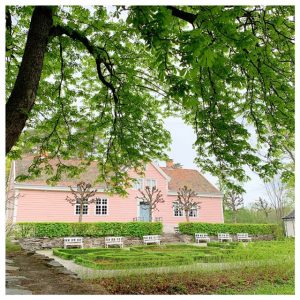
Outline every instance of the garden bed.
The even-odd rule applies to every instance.
[[[107,249],[103,248],[87,249],[54,249],[53,254],[62,258],[72,260],[77,264],[97,270],[106,270],[154,268],[168,266],[178,266],[195,264],[200,263],[213,263],[243,261],[251,261],[266,260],[270,259],[270,252],[272,249],[272,259],[280,258],[293,255],[294,250],[290,243],[286,242],[258,242],[245,244],[243,243],[209,243],[207,247],[201,247],[193,245],[183,244],[179,245],[175,244],[139,246],[122,249],[118,248],[113,248]]]

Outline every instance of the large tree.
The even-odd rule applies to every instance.
[[[264,178],[270,178],[284,167],[281,161],[281,155],[294,152],[294,6],[145,6],[108,8],[95,5],[89,9],[77,6],[67,7],[20,7],[8,6],[6,10],[6,76],[7,80],[6,129],[6,152],[12,157],[20,156],[22,148],[36,147],[38,153],[50,152],[47,160],[43,160],[37,155],[29,174],[38,175],[41,169],[50,169],[47,162],[54,157],[61,159],[52,180],[57,181],[62,171],[76,172],[74,166],[67,166],[63,160],[75,156],[81,156],[86,164],[95,159],[99,162],[99,181],[107,181],[112,190],[120,192],[129,184],[128,168],[142,168],[144,163],[156,158],[163,159],[170,140],[169,134],[163,127],[163,118],[175,112],[180,113],[186,122],[194,128],[197,137],[195,143],[198,156],[196,160],[199,167],[217,176],[230,188],[241,189],[238,184],[249,179],[245,171],[246,165]],[[283,174],[287,179],[293,172],[287,170]],[[35,134],[30,134],[34,128]]]
[[[271,214],[272,209],[268,201],[265,199],[261,197],[259,197],[254,203],[253,207],[258,211],[262,211],[267,219],[268,219],[270,212]]]
[[[277,222],[282,222],[282,217],[287,213],[290,208],[290,207],[294,205],[293,201],[293,197],[288,197],[288,193],[289,191],[285,183],[283,183],[279,176],[275,176],[271,181],[265,183],[265,190],[271,206],[274,210],[276,215]]]
[[[224,194],[224,200],[225,208],[232,212],[232,222],[237,223],[237,212],[244,207],[244,201],[243,196],[234,191],[226,191]]]

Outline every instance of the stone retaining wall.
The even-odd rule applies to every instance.
[[[30,251],[34,251],[42,249],[59,248],[63,248],[63,237],[55,238],[49,238],[45,237],[43,238],[25,238],[19,239],[20,246],[24,249]],[[163,234],[161,241],[163,243],[193,243],[194,241],[193,237],[189,235],[175,234]],[[84,248],[89,248],[104,247],[104,242],[105,238],[103,237],[96,238],[92,237],[84,237],[83,240]],[[124,237],[124,246],[141,245],[143,244],[143,240],[141,238],[133,237]],[[271,235],[261,235],[259,236],[252,236],[252,241],[259,240],[272,240],[275,238]],[[217,237],[211,235],[211,241],[217,241]],[[233,240],[235,240],[235,236],[232,234]]]

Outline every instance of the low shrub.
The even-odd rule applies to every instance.
[[[194,262],[193,258],[189,257],[164,258],[156,257],[140,259],[127,259],[123,261],[117,260],[112,261],[102,260],[94,261],[91,259],[86,259],[85,257],[77,256],[74,261],[78,264],[95,269],[106,270],[122,269],[143,268],[149,268],[167,266],[181,265],[185,265],[190,264]]]
[[[10,238],[6,238],[6,253],[9,254],[7,253],[17,252],[21,250],[21,246],[18,244],[13,243]]]
[[[213,235],[217,236],[218,233],[227,233],[232,234],[243,233],[247,233],[253,235],[272,235],[276,238],[280,230],[278,224],[230,224],[226,223],[226,224],[205,223],[189,222],[179,223],[179,228],[180,232],[184,234],[193,235],[196,233],[206,233],[209,235]]]
[[[96,269],[111,270],[124,269],[145,268],[180,265],[187,265],[197,263],[219,263],[230,262],[232,263],[246,261],[250,262],[265,261],[288,261],[294,259],[294,241],[288,240],[282,241],[260,241],[246,244],[240,243],[209,243],[207,247],[188,247],[185,249],[181,245],[168,247],[167,245],[152,247],[130,247],[130,249],[107,249],[103,248],[91,249],[56,249],[52,252],[56,255],[66,259],[72,259],[77,263],[84,266]]]
[[[16,224],[15,231],[15,235],[20,238],[29,237],[49,237],[80,236],[87,237],[123,236],[140,237],[144,235],[161,234],[162,232],[162,224],[158,222],[106,222],[84,223],[75,223],[53,222],[38,222],[34,223],[22,222]]]

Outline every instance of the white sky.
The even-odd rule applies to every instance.
[[[194,162],[194,160],[197,156],[195,151],[192,146],[196,138],[194,133],[192,127],[187,125],[179,118],[170,117],[165,120],[165,126],[167,130],[171,133],[172,138],[171,151],[168,152],[169,157],[175,162],[181,163],[184,168],[198,169],[212,184],[217,185],[217,178],[208,173],[204,173],[198,168]],[[254,173],[251,170],[247,169],[247,173],[252,179],[244,185],[246,192],[244,195],[245,205],[246,205],[255,200],[260,196],[266,198],[264,184],[262,180]]]

